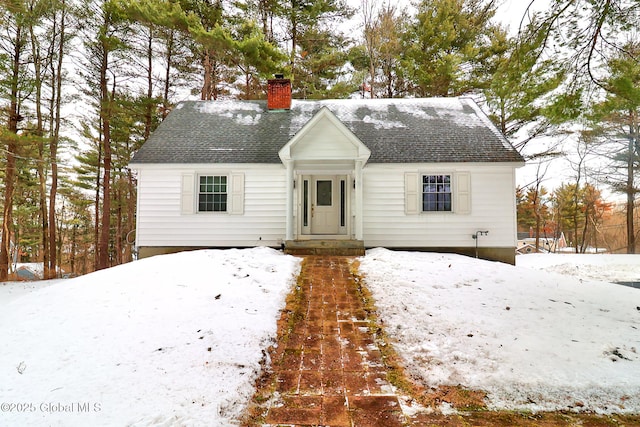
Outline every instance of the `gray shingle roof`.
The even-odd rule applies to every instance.
[[[475,162],[522,162],[523,158],[518,153],[491,123],[472,100],[464,98],[427,98],[423,99],[387,99],[302,101],[294,100],[289,111],[267,111],[266,101],[188,101],[179,104],[160,125],[134,157],[131,163],[280,163],[278,152],[324,105],[334,114],[372,151],[369,163]]]

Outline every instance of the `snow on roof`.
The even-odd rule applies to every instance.
[[[260,122],[261,114],[251,115],[244,115],[240,113],[240,114],[235,115],[235,119],[238,124],[249,125],[254,125]]]
[[[252,111],[257,112],[263,111],[263,108],[260,104],[246,101],[232,100],[226,100],[224,101],[202,102],[197,104],[197,108],[200,112],[212,114],[223,115],[230,112]]]
[[[382,118],[371,117],[370,115],[366,115],[363,119],[363,123],[370,123],[374,124],[375,128],[378,129],[405,128],[403,127],[407,127],[402,123],[398,121],[394,121],[386,120]]]
[[[233,118],[238,125],[255,125],[259,123],[263,109],[260,104],[243,101],[232,101],[226,101],[203,103],[199,103],[197,107],[198,111],[209,114],[217,115],[222,117]]]
[[[298,112],[292,119],[290,124],[289,133],[291,135],[295,134],[301,128],[313,117],[314,113],[317,109],[317,107],[314,102],[295,100],[292,100],[291,108]]]
[[[157,163],[279,163],[278,151],[312,119],[322,108],[326,108],[372,151],[369,163],[475,162],[523,162],[522,158],[471,99],[461,98],[292,100],[291,110],[268,111],[266,101],[188,101],[181,104],[165,119],[133,158],[131,164]],[[216,147],[245,148],[242,155],[213,155],[210,146]]]

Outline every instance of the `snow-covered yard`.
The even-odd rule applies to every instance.
[[[154,257],[74,279],[60,281],[0,284],[0,425],[193,425],[230,426],[251,396],[263,351],[275,337],[277,318],[299,267],[299,260],[266,247],[246,250],[201,251]],[[599,255],[576,258],[565,255],[527,255],[518,258],[518,268],[456,255],[396,252],[375,248],[360,261],[388,332],[398,340],[396,346],[407,362],[410,372],[430,385],[456,384],[488,390],[491,407],[540,409],[573,408],[603,412],[640,412],[640,290],[592,280],[640,280],[640,256]]]
[[[276,319],[299,268],[299,260],[266,248],[248,250],[202,251],[155,257],[31,290],[27,295],[15,298],[16,291],[28,291],[22,283],[0,286],[0,379],[0,426],[52,425],[71,426],[144,425],[229,425],[251,398],[263,353],[276,333]]]
[[[539,410],[574,409],[609,413],[640,412],[640,290],[593,279],[599,277],[609,280],[638,280],[640,276],[640,256],[608,255],[525,255],[518,257],[517,263],[527,267],[516,267],[454,255],[421,253],[399,253],[377,248],[368,252],[361,265],[387,330],[396,342],[396,347],[411,374],[430,386],[445,384],[481,389],[489,392],[490,408]],[[562,276],[554,271],[567,272]]]

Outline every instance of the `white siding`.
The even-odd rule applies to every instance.
[[[324,118],[315,123],[311,128],[307,129],[303,139],[298,142],[292,149],[292,157],[295,159],[312,160],[319,159],[325,160],[334,159],[354,159],[358,154],[357,147],[350,142],[348,136],[346,135],[326,118]]]
[[[279,245],[285,237],[285,171],[283,165],[198,165],[189,167],[188,165],[164,166],[142,166],[138,178],[138,187],[139,195],[137,237],[136,242],[138,246],[234,246]],[[230,176],[235,188],[229,188],[230,208],[233,212],[225,213],[210,212],[198,213],[193,210],[186,209],[189,197],[195,197],[195,184],[192,179],[186,178],[198,174],[217,174]],[[244,190],[243,205],[239,204],[238,198]],[[189,188],[194,194],[189,195]]]
[[[395,165],[369,164],[363,168],[363,235],[366,246],[407,247],[474,247],[475,243],[471,236],[478,230],[488,230],[489,234],[478,242],[481,247],[508,248],[516,246],[515,167],[510,164],[445,164]],[[283,165],[144,165],[139,169],[137,246],[251,246],[262,245],[279,246],[285,238],[286,214],[286,172]],[[231,203],[232,213],[197,213],[186,208],[189,197],[195,197],[195,188],[185,176],[197,176],[197,174],[224,174],[232,177],[232,185],[239,176],[244,182],[231,189],[230,197],[238,198],[243,191],[243,207],[236,200]],[[459,212],[421,212],[421,202],[407,206],[406,194],[408,190],[411,198],[421,194],[421,185],[406,187],[422,174],[449,174],[454,175],[454,199],[459,196],[466,200],[453,202]],[[191,187],[194,195],[187,194]]]
[[[407,247],[475,247],[475,241],[471,236],[478,230],[488,230],[490,234],[479,241],[480,246],[499,247],[515,247],[515,197],[514,178],[515,170],[513,165],[452,164],[396,165],[369,164],[364,169],[364,238],[366,246]],[[421,174],[448,173],[459,177],[459,186],[454,180],[454,201],[457,196],[456,191],[464,191],[463,199],[470,197],[470,206],[459,206],[460,212],[421,212],[416,214],[413,206],[407,207],[405,196],[407,191],[412,197],[416,188],[406,188],[407,182]]]

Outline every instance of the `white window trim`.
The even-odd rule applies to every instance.
[[[406,172],[404,176],[405,184],[405,215],[467,215],[471,213],[471,175],[469,171],[431,170],[421,170],[414,172]],[[423,189],[422,184],[424,176],[432,176],[435,175],[447,175],[451,176],[452,204],[450,211],[423,211]]]
[[[196,184],[194,202],[195,200],[195,210],[197,214],[228,214],[230,210],[230,189],[231,181],[229,173],[197,173],[195,181]],[[219,194],[226,194],[225,210],[210,210],[199,210],[199,201],[201,193],[200,190],[200,181],[202,177],[214,177],[214,181],[216,177],[222,177],[226,178],[226,191],[223,193],[216,193]],[[217,194],[215,193],[204,193],[207,194]]]
[[[448,214],[455,213],[455,201],[454,203],[455,195],[455,177],[453,173],[445,172],[431,172],[427,173],[421,173],[419,176],[419,192],[420,204],[419,208],[422,214]],[[450,180],[449,184],[450,186],[450,192],[451,198],[450,205],[451,205],[449,210],[424,210],[424,176],[448,176]]]
[[[244,215],[244,200],[245,180],[244,173],[231,172],[227,171],[199,171],[191,173],[184,173],[181,177],[181,214],[186,215],[198,214],[201,215]],[[226,211],[198,211],[199,182],[201,176],[225,176],[227,179],[227,207]]]

